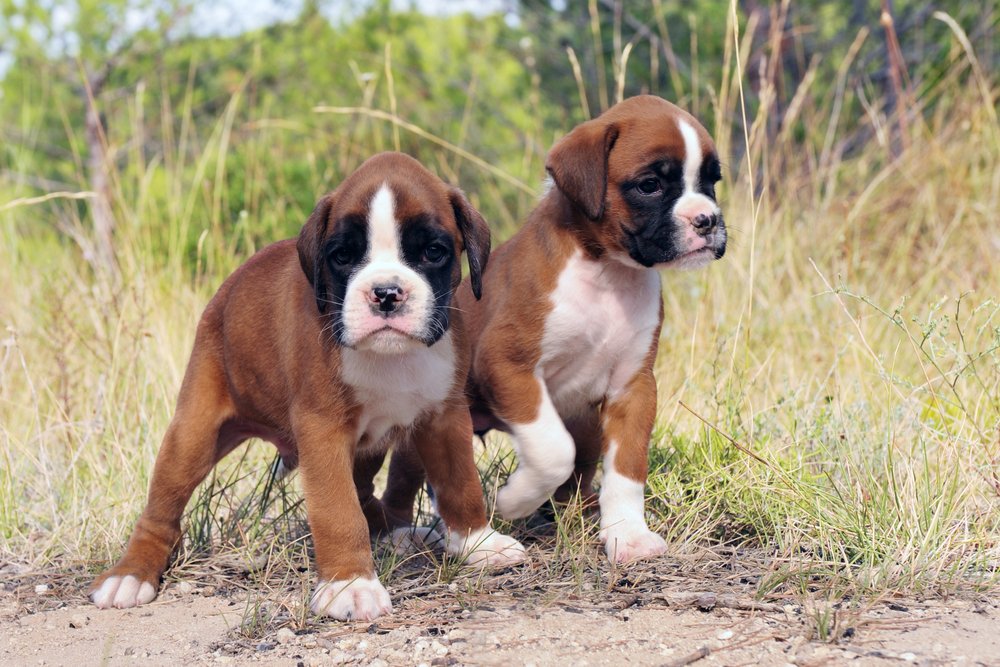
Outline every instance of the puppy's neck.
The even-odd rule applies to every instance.
[[[608,220],[596,221],[590,219],[567,197],[553,183],[545,193],[536,210],[541,234],[549,237],[553,247],[557,245],[556,239],[573,242],[573,249],[578,249],[587,260],[601,263],[605,267],[601,270],[608,275],[621,276],[625,282],[650,272],[656,273],[656,269],[644,266],[629,257],[627,253],[606,248],[600,236],[600,225],[611,224]]]
[[[557,187],[553,186],[543,198],[538,208],[544,220],[548,221],[557,232],[569,235],[577,246],[589,257],[593,259],[599,259],[606,253],[600,240],[598,226],[600,222],[591,220]]]
[[[392,355],[369,350],[342,348],[341,353],[344,380],[355,389],[376,389],[386,393],[404,393],[419,392],[425,385],[429,394],[442,394],[437,400],[444,400],[454,372],[455,351],[452,333],[448,331],[432,345],[416,347]]]

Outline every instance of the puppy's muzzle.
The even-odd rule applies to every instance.
[[[399,309],[406,300],[408,296],[407,292],[401,287],[395,284],[385,284],[374,286],[369,293],[368,298],[373,310],[386,315],[394,312]]]

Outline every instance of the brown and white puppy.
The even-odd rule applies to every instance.
[[[523,560],[524,548],[512,538],[490,531],[472,449],[472,426],[464,389],[470,360],[461,313],[450,303],[461,278],[460,253],[468,253],[473,294],[479,295],[482,271],[489,255],[489,228],[458,189],[449,188],[413,159],[395,152],[373,156],[331,193],[321,199],[297,239],[279,242],[260,251],[226,280],[203,314],[174,415],[159,452],[146,506],[121,560],[94,582],[91,598],[100,607],[130,607],[152,601],[170,553],[180,538],[180,518],[191,493],[221,458],[251,436],[275,443],[287,467],[300,467],[308,518],[313,534],[319,583],[310,605],[315,613],[342,619],[372,619],[391,610],[390,598],[375,574],[367,526],[353,479],[356,462],[378,457],[394,441],[421,463],[438,492],[437,507],[448,529],[447,550],[479,565],[503,565]]]
[[[553,147],[545,165],[554,183],[518,233],[494,252],[483,278],[483,299],[478,302],[469,283],[462,283],[456,298],[470,331],[473,353],[469,386],[475,431],[499,428],[511,434],[519,465],[497,496],[497,509],[506,519],[528,516],[551,495],[567,496],[578,488],[589,497],[598,459],[604,458],[600,492],[601,533],[609,559],[622,562],[663,553],[665,540],[648,529],[643,511],[648,446],[656,414],[656,384],[653,371],[662,319],[660,268],[696,268],[724,256],[727,234],[714,189],[721,176],[720,163],[710,135],[690,114],[656,96],[638,96],[617,104],[599,117],[579,125]],[[389,492],[403,485],[390,473]]]

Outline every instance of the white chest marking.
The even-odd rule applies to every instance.
[[[358,427],[358,440],[362,447],[379,446],[389,430],[395,427],[408,428],[425,411],[433,410],[447,398],[454,381],[454,347],[450,331],[432,346],[394,355],[382,354],[376,352],[344,349],[342,355],[344,380],[354,388],[355,397],[362,409]]]
[[[595,261],[588,259],[578,250],[569,260],[560,275],[556,287],[551,296],[553,307],[545,322],[539,369],[560,414],[565,415],[605,398],[613,398],[622,390],[641,367],[657,332],[661,296],[659,274],[653,269],[629,267],[613,260]]]

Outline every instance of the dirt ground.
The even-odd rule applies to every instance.
[[[361,664],[366,665],[756,665],[1000,665],[1000,600],[979,595],[936,601],[894,598],[851,609],[756,601],[740,586],[720,586],[715,591],[693,590],[680,577],[651,579],[631,589],[573,594],[578,585],[541,591],[519,588],[501,575],[467,596],[460,585],[389,585],[395,613],[374,623],[293,622],[297,603],[280,604],[244,587],[213,585],[204,581],[167,582],[153,604],[130,610],[98,610],[85,602],[83,577],[69,578],[25,573],[0,578],[0,665],[248,664],[303,665]],[[837,641],[819,641],[817,632],[834,632]],[[246,619],[259,617],[268,619],[255,630]]]

